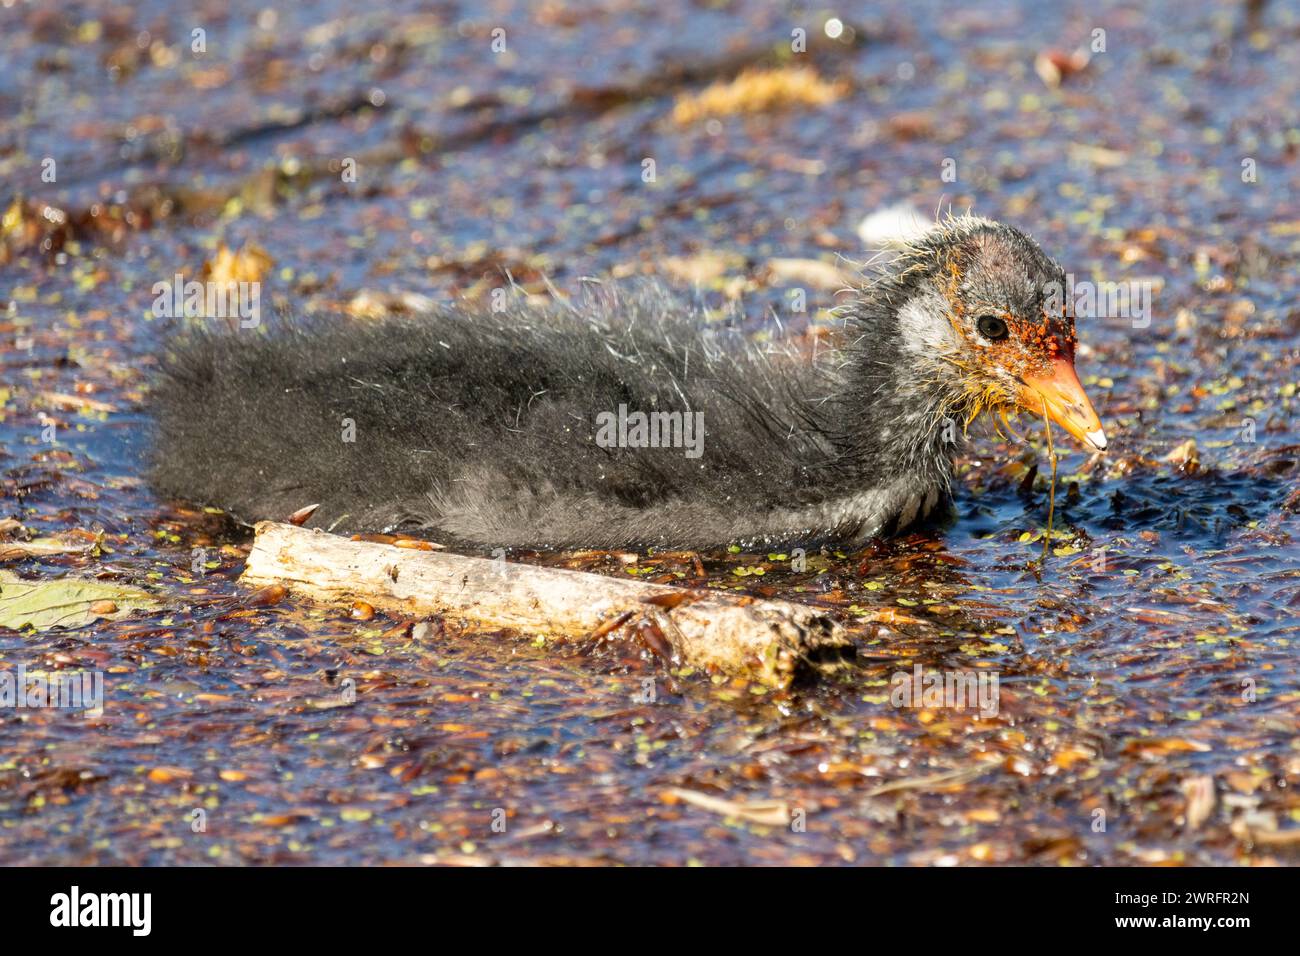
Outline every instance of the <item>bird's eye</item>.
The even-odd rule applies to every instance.
[[[1006,338],[1008,334],[1008,328],[1006,322],[1001,318],[991,315],[983,315],[978,318],[976,324],[977,329],[981,336],[991,341],[996,341]]]

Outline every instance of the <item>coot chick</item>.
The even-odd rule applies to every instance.
[[[185,333],[170,344],[153,398],[156,426],[152,479],[159,493],[225,508],[243,520],[284,519],[306,505],[319,504],[308,525],[340,531],[405,531],[467,546],[536,549],[656,547],[707,549],[735,543],[757,547],[852,544],[907,528],[933,514],[947,494],[966,426],[980,414],[1021,409],[1045,415],[1091,449],[1105,449],[1103,428],[1074,371],[1074,322],[1048,290],[1065,275],[1031,238],[1011,227],[970,216],[948,219],[908,245],[844,307],[843,345],[814,359],[710,327],[699,309],[653,287],[611,289],[597,284],[571,303],[478,312],[458,306],[378,321],[291,322],[273,332]]]

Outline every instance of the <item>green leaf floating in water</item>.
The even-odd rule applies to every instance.
[[[11,572],[0,571],[0,627],[19,629],[29,625],[39,630],[55,627],[78,627],[103,619],[117,619],[137,609],[153,609],[161,603],[147,592],[140,589],[115,583],[71,577],[34,581],[21,579]],[[114,608],[110,610],[104,602],[111,602]]]

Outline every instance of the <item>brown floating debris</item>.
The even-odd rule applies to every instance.
[[[661,791],[661,800],[670,805],[679,802],[685,803],[726,817],[730,817],[762,825],[788,827],[793,815],[788,804],[780,800],[758,801],[735,801],[692,790],[673,787]]]
[[[1213,813],[1217,802],[1213,776],[1202,775],[1182,781],[1181,790],[1187,802],[1185,813],[1188,829],[1193,830],[1199,829]]]
[[[433,542],[420,539],[400,537],[392,542],[393,546],[400,548],[425,551],[442,550],[446,546]]]
[[[637,633],[684,664],[710,671],[747,675],[771,687],[786,688],[799,671],[836,666],[852,655],[852,643],[822,609],[782,601],[753,599],[727,592],[705,592],[697,599],[647,612],[647,599],[680,593],[671,586],[565,570],[391,546],[380,542],[355,540],[275,522],[259,522],[241,583],[268,591],[287,588],[303,598],[350,606],[359,601],[375,608],[414,617],[444,615],[485,627],[576,638],[609,633],[639,613],[648,624]]]
[[[1210,746],[1199,741],[1177,738],[1161,738],[1150,737],[1128,741],[1121,750],[1125,755],[1142,757],[1149,759],[1157,759],[1171,753],[1196,752],[1206,752],[1210,750]]]
[[[771,258],[765,264],[768,281],[774,284],[791,284],[812,287],[832,292],[851,287],[853,283],[849,276],[832,263],[810,258]]]
[[[66,534],[55,537],[40,537],[25,541],[17,539],[0,540],[0,561],[12,560],[84,552],[91,550],[93,543],[70,540],[71,536]]]
[[[397,547],[418,550],[441,550],[446,547],[438,543],[420,539],[415,539],[401,536],[377,533],[351,535],[350,540],[391,545]]]
[[[593,630],[589,636],[593,640],[602,638],[628,622],[634,615],[634,611],[628,610],[612,616]]]
[[[1068,53],[1058,49],[1050,49],[1039,52],[1034,63],[1034,70],[1047,87],[1054,89],[1059,87],[1063,81],[1087,68],[1091,60],[1090,52],[1085,49],[1077,49]]]
[[[1198,446],[1194,438],[1182,443],[1164,456],[1163,460],[1176,466],[1181,470],[1187,472],[1195,472],[1199,467],[1200,462]]]
[[[287,595],[287,588],[280,584],[274,583],[258,589],[248,598],[247,605],[252,606],[268,606],[276,604],[283,600]]]
[[[1277,847],[1300,846],[1300,828],[1279,829],[1275,814],[1267,811],[1253,810],[1237,816],[1230,825],[1230,831],[1242,842],[1261,847]]]
[[[992,771],[1000,766],[1000,761],[988,761],[981,764],[933,774],[891,781],[872,788],[864,793],[864,797],[874,797],[897,791],[918,789],[923,790],[945,789],[951,787],[959,787]]]
[[[203,274],[206,279],[215,283],[252,282],[261,281],[275,264],[267,252],[255,243],[247,242],[236,251],[230,250],[224,243],[220,244],[215,257],[204,266]]]
[[[672,644],[663,627],[652,617],[647,617],[640,622],[637,633],[638,638],[649,650],[663,661],[671,663],[674,659]]]
[[[717,82],[701,91],[680,94],[674,105],[671,118],[678,124],[688,124],[706,117],[767,112],[794,106],[822,106],[839,99],[849,91],[849,85],[842,81],[826,81],[811,69],[800,67],[780,67],[773,69],[749,69],[730,80]]]
[[[650,604],[667,609],[674,608],[687,601],[696,599],[700,596],[684,589],[680,589],[668,594],[654,593],[642,599],[643,603]]]
[[[193,776],[191,771],[185,768],[166,766],[153,767],[146,776],[151,782],[160,783],[167,783],[188,779]]]
[[[302,526],[319,507],[319,502],[299,509],[289,516],[288,522],[295,526]]]
[[[98,412],[109,413],[116,412],[117,408],[112,404],[90,398],[84,395],[48,391],[42,393],[42,397],[46,403],[57,407],[76,410],[81,409]]]

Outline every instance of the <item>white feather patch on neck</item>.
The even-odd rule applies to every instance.
[[[908,351],[918,355],[932,355],[953,350],[961,345],[960,337],[952,326],[946,313],[945,303],[937,291],[927,290],[916,295],[906,301],[898,311],[899,328],[903,345]]]

